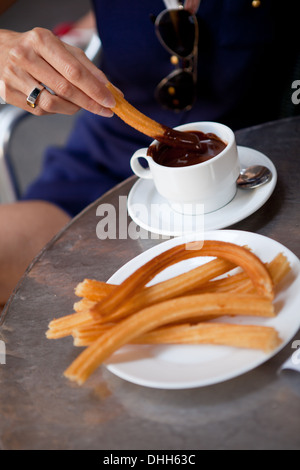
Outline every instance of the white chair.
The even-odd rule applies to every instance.
[[[7,104],[5,104],[0,106],[0,203],[10,203],[18,200],[21,192],[20,187],[16,173],[15,163],[11,157],[11,144],[14,133],[19,123],[25,118],[32,116],[31,114],[23,110]],[[93,34],[89,43],[85,50],[85,53],[90,60],[94,62],[98,59],[101,47],[101,42],[97,34]]]

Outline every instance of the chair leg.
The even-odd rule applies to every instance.
[[[11,138],[14,130],[17,125],[22,118],[23,118],[30,114],[23,110],[10,105],[4,105],[0,112],[0,203],[10,203],[17,200],[19,191],[13,169],[13,165],[9,156],[9,150]]]

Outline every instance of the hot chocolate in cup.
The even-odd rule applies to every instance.
[[[159,153],[163,145],[154,140],[149,147],[137,150],[131,158],[130,164],[134,173],[141,178],[152,179],[158,193],[167,200],[173,210],[185,214],[196,214],[207,213],[218,210],[230,202],[235,196],[237,189],[236,181],[240,170],[237,148],[234,133],[229,127],[217,122],[194,122],[177,127],[176,130],[208,134],[200,137],[205,139],[202,148],[199,153],[200,164],[194,154],[192,164],[187,164],[188,156],[183,153],[183,166],[180,166],[180,159],[175,158],[172,163],[172,149],[168,149],[166,160]],[[207,148],[206,142],[215,138],[216,142],[212,142],[212,148],[218,148],[218,152],[209,153],[210,141]],[[146,159],[149,167],[145,168],[139,162],[140,157]],[[178,154],[178,150],[175,146],[174,153]],[[165,166],[169,164],[176,166]]]

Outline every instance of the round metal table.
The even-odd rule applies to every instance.
[[[136,179],[132,177],[112,190],[86,209],[49,243],[29,267],[3,311],[0,338],[6,344],[6,365],[0,365],[0,449],[109,449],[113,450],[164,449],[300,449],[300,373],[278,374],[278,368],[293,352],[290,344],[273,358],[254,370],[232,380],[211,386],[187,390],[162,390],[147,388],[124,381],[101,366],[82,388],[66,380],[61,374],[79,353],[69,338],[55,341],[46,339],[45,333],[50,320],[72,312],[75,300],[74,287],[85,278],[94,278],[105,281],[122,265],[140,253],[162,241],[161,237],[134,240],[119,235],[116,239],[98,240],[96,233],[98,218],[95,211],[100,204],[113,204],[118,211],[120,196],[125,198]],[[278,172],[278,183],[272,196],[257,212],[230,228],[249,231],[265,235],[280,242],[300,257],[299,233],[300,183],[300,118],[292,118],[257,126],[236,132],[237,143],[264,152],[274,163]],[[128,216],[127,223],[133,223]]]

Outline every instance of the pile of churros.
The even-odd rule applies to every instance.
[[[286,257],[280,253],[268,263],[263,263],[249,248],[223,241],[207,240],[191,242],[174,246],[155,257],[138,269],[119,285],[115,285],[95,280],[85,279],[75,287],[75,295],[80,298],[74,305],[74,313],[51,321],[46,335],[50,340],[71,336],[75,346],[85,347],[65,372],[64,376],[82,385],[94,371],[117,350],[127,344],[210,344],[257,349],[267,352],[272,351],[280,345],[281,341],[277,331],[272,327],[226,322],[226,317],[275,317],[274,300],[277,286],[290,270],[290,265]],[[209,261],[189,271],[165,281],[149,284],[163,270],[183,260],[201,256],[209,257]]]

